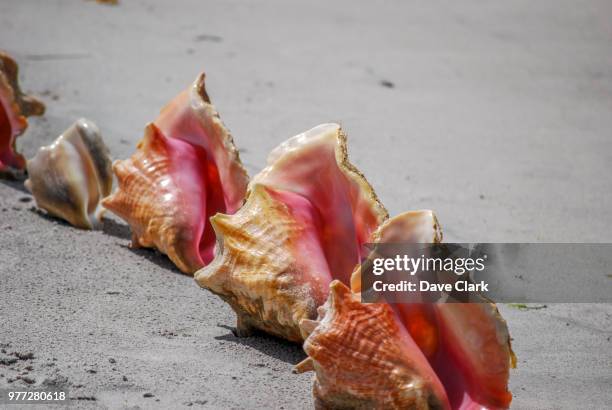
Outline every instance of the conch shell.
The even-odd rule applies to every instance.
[[[332,283],[331,295],[317,321],[302,320],[301,328],[306,338],[303,348],[310,357],[296,366],[296,371],[316,370],[314,396],[319,408],[345,408],[492,409],[509,408],[512,397],[508,390],[509,368],[515,366],[516,359],[511,349],[507,326],[494,304],[483,299],[482,303],[402,304],[389,305],[385,303],[360,304],[360,268],[356,268],[352,280],[352,293],[343,285],[336,282]],[[439,242],[442,238],[437,220],[431,211],[416,211],[400,215],[384,223],[373,236],[378,242],[409,242],[422,243],[429,238],[430,243]]]
[[[331,283],[329,299],[320,310],[322,314],[320,322],[302,320],[302,330],[309,335],[303,347],[310,357],[297,366],[297,372],[316,370],[316,376],[313,389],[316,409],[443,409],[447,401],[445,391],[427,360],[398,320],[391,306],[384,304],[361,304],[359,294],[353,294],[347,286],[336,280]]]
[[[18,67],[15,61],[8,55],[0,51],[0,174],[10,175],[16,177],[23,173],[26,165],[25,158],[16,151],[16,138],[24,132],[28,125],[27,117],[33,115],[42,115],[45,110],[44,104],[38,100],[21,92],[18,82]]]
[[[24,184],[32,192],[38,206],[54,216],[64,219],[74,226],[84,229],[91,229],[100,224],[103,209],[100,205],[100,200],[111,193],[112,185],[111,159],[97,127],[93,122],[80,118],[49,146],[41,147],[36,156],[26,162],[29,178]]]
[[[387,217],[387,212],[377,199],[371,186],[348,160],[345,136],[337,124],[323,124],[290,139],[273,150],[268,159],[268,166],[252,180],[245,205],[234,215],[219,214],[210,219],[218,239],[217,253],[211,264],[196,273],[195,278],[198,283],[218,295],[230,304],[237,314],[237,334],[246,336],[256,329],[293,341],[303,341],[298,325],[302,319],[315,319],[317,308],[326,301],[331,280],[337,278],[348,283],[350,274],[365,252],[363,245],[374,231]]]
[[[104,206],[128,222],[132,230],[132,247],[154,247],[168,256],[181,271],[191,274],[212,260],[216,238],[208,220],[216,212],[233,213],[242,205],[249,179],[241,163],[231,135],[221,121],[205,90],[205,77],[202,73],[189,89],[181,93],[164,108],[157,119],[146,127],[145,134],[132,157],[126,160],[118,160],[112,166],[119,183],[118,191],[102,201]]]

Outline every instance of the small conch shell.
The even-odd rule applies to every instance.
[[[242,165],[230,134],[221,121],[205,90],[205,77],[202,73],[190,87],[175,98],[163,109],[157,119],[146,127],[145,134],[131,158],[117,161],[112,165],[119,184],[118,190],[103,201],[103,206],[127,221],[132,230],[132,247],[153,247],[166,254],[181,271],[191,274],[211,261],[214,253],[215,237],[208,218],[218,212],[233,213],[243,204],[249,177]]]
[[[25,184],[34,196],[38,207],[45,209],[49,214],[60,218],[79,228],[92,229],[100,224],[103,210],[100,204],[101,199],[110,194],[112,187],[111,159],[97,127],[93,122],[80,118],[49,146],[41,147],[36,155],[27,162],[28,177]]]
[[[392,309],[384,302],[374,304],[346,303],[338,308],[338,294],[332,288],[332,296],[320,313],[319,322],[303,321],[301,326],[306,338],[304,348],[309,357],[296,366],[296,371],[316,370],[314,396],[322,408],[348,407],[381,408],[402,408],[499,409],[509,407],[512,396],[508,390],[509,368],[515,366],[516,360],[510,346],[510,338],[506,323],[493,303],[483,299],[482,303],[395,304]],[[432,211],[413,211],[396,216],[382,225],[372,236],[377,243],[436,243],[442,240],[441,229]],[[426,365],[411,368],[420,374],[408,374],[417,382],[396,383],[382,395],[372,387],[381,382],[386,387],[400,375],[407,375],[405,361],[401,358],[384,369],[377,365],[382,354],[376,347],[383,345],[394,345],[415,361],[424,357]],[[351,299],[359,301],[361,286],[359,266],[353,274]],[[380,323],[392,322],[404,330],[396,333],[382,331]],[[420,398],[424,400],[404,403],[387,401],[390,397]],[[342,287],[341,292],[345,300],[347,291]],[[366,318],[361,316],[366,311],[372,314]],[[378,373],[372,374],[371,362]]]
[[[44,104],[38,100],[21,92],[18,82],[18,67],[15,61],[8,55],[0,51],[0,173],[16,177],[23,173],[26,165],[25,158],[16,151],[16,138],[24,132],[28,125],[27,116],[42,115],[45,110]]]
[[[211,264],[196,273],[195,278],[199,285],[217,294],[231,305],[238,317],[237,331],[239,335],[249,335],[254,328],[293,341],[303,341],[299,326],[301,319],[316,317],[316,309],[326,300],[331,280],[337,278],[349,283],[350,274],[365,252],[363,245],[387,215],[370,185],[348,160],[345,136],[337,124],[324,124],[292,138],[279,146],[269,155],[267,167],[252,180],[245,205],[234,215],[218,214],[210,219],[218,239],[217,253]]]

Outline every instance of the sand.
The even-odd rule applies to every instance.
[[[233,134],[251,176],[263,167],[267,153],[281,141],[322,122],[339,121],[348,134],[351,159],[364,172],[392,214],[409,209],[435,209],[449,241],[542,242],[612,242],[612,205],[612,30],[609,1],[480,2],[348,2],[287,2],[121,1],[119,6],[105,6],[92,1],[0,1],[0,45],[20,62],[22,88],[42,97],[47,105],[47,115],[35,119],[17,145],[30,158],[39,146],[50,142],[80,116],[97,122],[115,159],[127,157],[161,107],[205,69],[210,96]],[[69,389],[74,408],[311,408],[311,374],[293,375],[290,368],[304,357],[300,347],[263,336],[240,339],[231,334],[235,316],[225,304],[176,270],[166,257],[150,250],[129,250],[129,227],[111,216],[102,231],[83,232],[36,211],[31,197],[19,182],[0,182],[0,360],[18,351],[25,359],[0,367],[0,387],[60,386]],[[610,405],[612,305],[559,304],[536,310],[519,310],[503,304],[519,362],[510,382],[516,409],[601,409]],[[33,385],[14,378],[25,371]]]

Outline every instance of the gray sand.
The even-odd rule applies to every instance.
[[[81,116],[98,123],[115,159],[130,156],[147,122],[153,120],[161,107],[206,69],[210,95],[233,134],[251,175],[263,167],[267,153],[278,143],[321,122],[340,121],[348,133],[351,158],[367,176],[392,214],[409,209],[434,208],[450,241],[612,242],[612,207],[612,7],[608,1],[470,2],[381,2],[281,2],[127,1],[114,8],[89,1],[0,1],[0,45],[20,62],[23,88],[43,97],[48,114],[36,120],[18,143],[28,158]],[[0,387],[26,387],[24,381],[7,382],[25,371],[39,385],[67,386],[78,408],[178,408],[189,405],[206,408],[311,408],[311,375],[293,375],[290,368],[304,356],[299,347],[263,336],[241,339],[233,337],[234,314],[219,299],[196,286],[192,279],[179,273],[164,256],[150,250],[129,250],[129,228],[115,217],[108,220],[103,231],[85,233],[38,213],[20,183],[0,182],[0,341],[5,352],[32,352],[34,357],[0,367]],[[510,376],[516,409],[603,409],[612,400],[611,305],[558,305],[528,312],[501,305],[511,331],[520,366]]]

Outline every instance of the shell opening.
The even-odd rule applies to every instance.
[[[7,164],[10,158],[8,156],[10,150],[14,150],[15,143],[12,138],[12,129],[11,124],[8,117],[8,112],[3,103],[2,98],[0,98],[0,170],[6,162]]]

